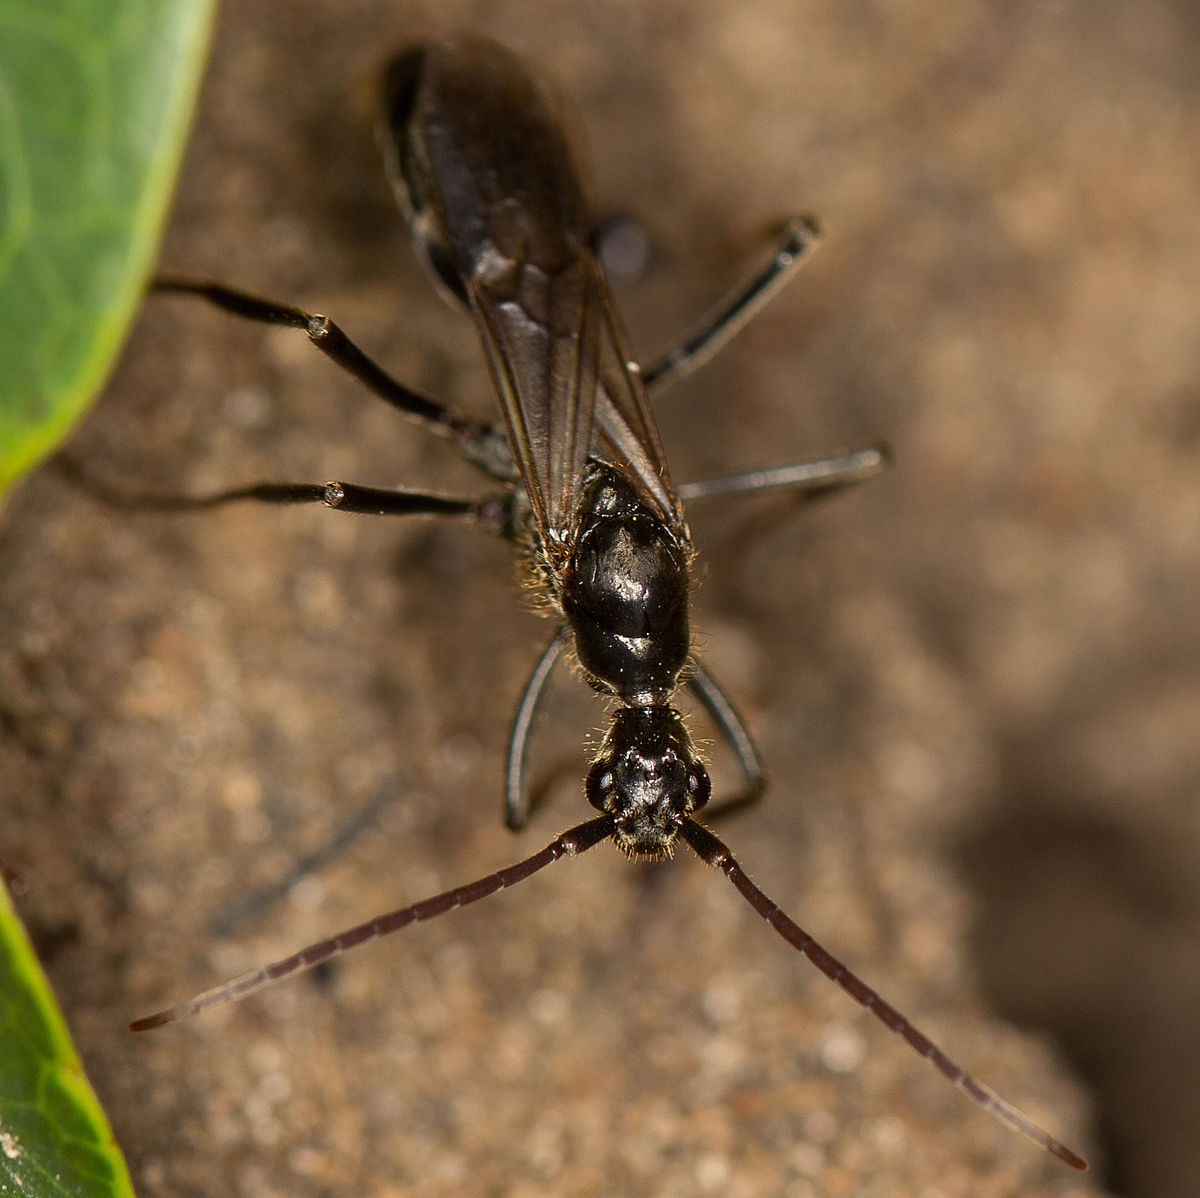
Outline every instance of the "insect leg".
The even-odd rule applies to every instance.
[[[514,482],[517,476],[504,430],[496,425],[470,420],[398,382],[348,338],[341,328],[327,317],[251,295],[214,282],[167,277],[155,279],[154,290],[195,296],[244,319],[303,330],[311,342],[335,364],[356,378],[375,395],[433,431],[449,438],[466,460],[497,480]]]
[[[321,503],[335,510],[358,514],[387,515],[441,515],[466,517],[504,536],[508,533],[512,520],[512,494],[508,492],[476,499],[467,499],[426,492],[377,488],[341,482],[315,483],[261,482],[202,495],[186,495],[129,491],[88,475],[70,456],[60,454],[54,461],[60,472],[99,502],[128,510],[163,512],[183,512],[205,510],[243,501],[280,505]]]
[[[505,799],[506,825],[514,831],[524,827],[531,813],[532,806],[527,786],[526,773],[529,740],[534,720],[550,674],[568,643],[570,630],[566,625],[558,630],[539,659],[525,687],[514,720],[510,736],[506,769]]]
[[[769,262],[748,281],[727,297],[700,325],[697,330],[642,372],[644,383],[652,397],[700,366],[721,349],[789,280],[806,259],[820,237],[817,225],[810,217],[794,217],[783,225],[781,239]]]
[[[723,495],[742,494],[778,489],[788,489],[815,498],[871,478],[883,471],[891,462],[891,450],[883,443],[865,449],[832,457],[806,461],[779,467],[751,470],[683,484],[677,487],[678,496],[685,501]]]
[[[713,719],[733,750],[743,774],[744,785],[741,791],[705,809],[706,820],[723,816],[753,804],[761,798],[766,788],[766,779],[758,752],[749,732],[733,704],[703,665],[696,661],[686,679],[687,686]]]

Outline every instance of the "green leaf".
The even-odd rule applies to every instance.
[[[0,1193],[35,1198],[133,1198],[133,1190],[122,1156],[104,1114],[88,1082],[62,1016],[23,927],[13,909],[7,888],[0,882]]]
[[[184,142],[210,31],[214,0],[0,0],[0,492],[54,449],[102,386],[115,360],[148,278]]]

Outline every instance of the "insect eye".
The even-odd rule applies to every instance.
[[[609,797],[615,788],[615,775],[612,769],[598,763],[591,768],[585,783],[585,795],[590,805],[599,810],[606,811]]]

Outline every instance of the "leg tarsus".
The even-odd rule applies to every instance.
[[[324,502],[327,484],[260,482],[204,495],[193,496],[177,494],[130,491],[93,476],[71,454],[59,453],[50,461],[55,470],[72,484],[103,505],[123,510],[167,513],[205,510],[236,502],[258,502],[279,505]]]
[[[892,459],[891,449],[885,444],[880,443],[865,449],[831,457],[810,460],[779,467],[751,470],[682,484],[676,490],[683,501],[783,489],[795,491],[810,499],[819,497],[872,478],[888,467]]]

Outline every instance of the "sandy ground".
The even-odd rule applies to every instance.
[[[520,839],[500,826],[500,772],[511,709],[548,627],[523,608],[507,547],[463,528],[249,507],[185,519],[121,515],[45,471],[14,494],[0,525],[0,857],[22,877],[20,900],[144,1195],[653,1195],[1190,1196],[1200,1190],[1200,1115],[1197,622],[1200,209],[1198,10],[1189,3],[783,3],[411,3],[240,0],[226,8],[162,263],[328,312],[403,379],[481,415],[492,410],[472,328],[434,298],[405,243],[370,139],[371,83],[390,49],[454,24],[485,28],[561,78],[587,130],[599,211],[636,214],[653,247],[642,278],[618,288],[638,348],[653,355],[736,280],[774,216],[818,212],[829,236],[809,270],[724,356],[661,403],[662,432],[680,480],[890,439],[898,462],[888,477],[801,513],[781,497],[695,506],[689,515],[702,564],[694,617],[702,653],[745,711],[772,773],[770,801],[722,829],[755,879],[980,1076],[1096,1160],[1082,1179],[984,1117],[761,926],[722,880],[689,859],[641,871],[606,847],[487,902],[230,1010],[138,1039],[124,1021],[372,913],[502,866],[584,815],[578,789],[602,710],[569,676],[558,682],[534,754],[547,805]],[[110,389],[71,447],[100,474],[133,486],[200,489],[264,477],[479,490],[471,471],[318,359],[299,336],[246,326],[177,299],[149,303]],[[336,860],[267,909],[230,923],[230,911],[359,819],[364,830]],[[727,753],[714,747],[717,787],[735,781]]]

